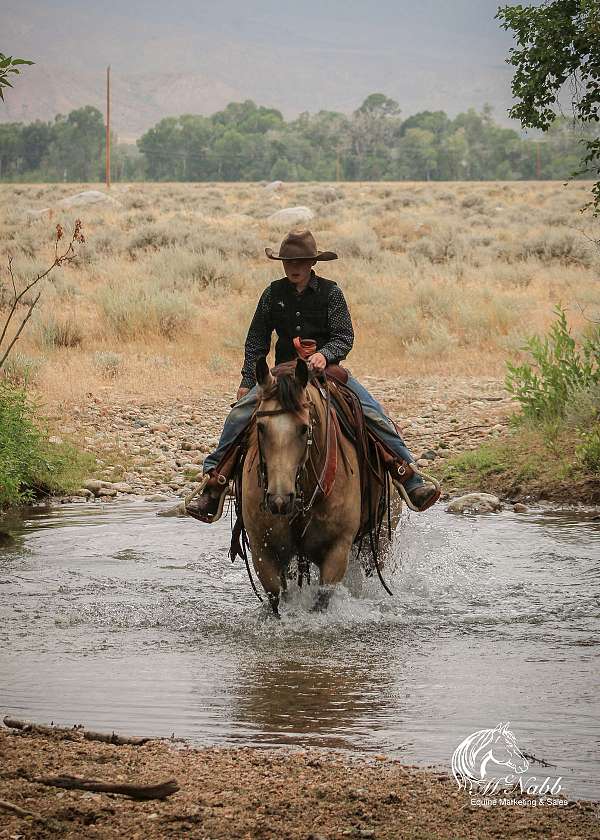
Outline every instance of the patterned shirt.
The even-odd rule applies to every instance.
[[[245,344],[245,356],[242,372],[242,379],[240,387],[251,388],[256,384],[255,367],[259,357],[268,355],[271,344],[271,338],[274,327],[271,321],[271,289],[269,285],[262,294],[250,325]],[[328,324],[330,335],[329,341],[319,350],[329,363],[338,362],[346,358],[353,346],[354,335],[350,313],[341,289],[336,284],[331,290],[328,300]],[[318,278],[313,271],[306,289],[302,294],[310,293],[318,288]]]

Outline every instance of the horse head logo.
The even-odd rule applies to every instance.
[[[452,773],[460,788],[471,790],[481,782],[485,782],[489,763],[503,767],[508,768],[518,774],[525,772],[529,766],[529,762],[518,747],[513,733],[508,729],[509,721],[505,723],[499,723],[494,729],[484,729],[474,732],[462,741],[456,749],[452,757]]]

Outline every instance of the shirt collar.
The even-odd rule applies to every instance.
[[[319,287],[319,277],[315,274],[314,270],[311,270],[311,275],[309,279],[308,283],[303,292],[298,293],[293,285],[289,284],[297,294],[303,294],[310,288],[313,292],[317,292]]]

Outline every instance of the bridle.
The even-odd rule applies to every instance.
[[[306,442],[303,454],[296,471],[295,484],[295,495],[294,508],[289,517],[292,522],[298,515],[306,516],[314,503],[314,494],[308,506],[304,506],[304,494],[302,486],[302,477],[310,457],[314,440],[313,427],[315,422],[314,403],[310,400],[299,407],[308,409],[308,418]],[[258,470],[258,484],[263,492],[263,499],[261,505],[263,511],[267,509],[267,501],[268,479],[267,466],[261,446],[261,436],[257,428]],[[256,410],[254,416],[257,418],[278,416],[286,414],[298,414],[296,410],[289,408],[280,408],[269,410]]]

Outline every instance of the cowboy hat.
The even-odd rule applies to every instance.
[[[317,250],[315,238],[309,230],[293,230],[288,233],[281,243],[279,253],[274,253],[273,249],[266,247],[265,252],[268,258],[274,260],[287,260],[302,259],[325,260],[334,260],[338,258],[337,254],[331,251],[321,251]]]

